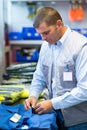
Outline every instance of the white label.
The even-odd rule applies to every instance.
[[[17,123],[20,119],[21,117],[22,116],[16,113],[9,119],[12,121],[15,123]]]
[[[72,81],[73,80],[72,77],[72,72],[63,72],[63,81]]]

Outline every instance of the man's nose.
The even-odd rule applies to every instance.
[[[42,39],[42,40],[46,40],[46,36],[45,35],[41,35]]]

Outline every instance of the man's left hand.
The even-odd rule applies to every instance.
[[[34,106],[34,111],[39,114],[47,113],[53,109],[52,103],[51,100],[45,100],[43,101],[42,101],[36,104],[35,108]]]

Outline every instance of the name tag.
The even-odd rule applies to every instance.
[[[73,81],[72,74],[72,72],[63,72],[63,81]]]
[[[22,116],[16,113],[9,119],[13,122],[16,123],[20,120],[21,117]]]

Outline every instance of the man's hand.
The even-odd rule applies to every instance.
[[[46,100],[42,101],[36,104],[35,108],[34,106],[34,111],[39,114],[46,113],[47,113],[53,109],[52,103],[51,100]]]
[[[35,106],[37,101],[36,97],[32,96],[32,97],[27,98],[24,103],[24,106],[26,110],[27,110],[32,107],[33,109]]]

